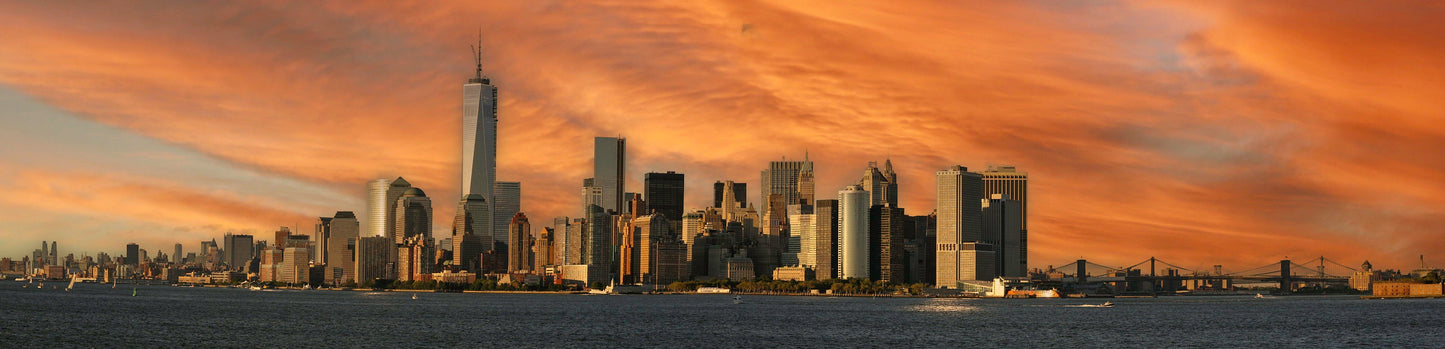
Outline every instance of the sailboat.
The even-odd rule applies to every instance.
[[[134,297],[137,296],[138,288],[134,288],[133,286],[133,292],[132,296]]]
[[[73,276],[69,284],[65,290],[68,292],[72,290],[74,287],[76,280]]]

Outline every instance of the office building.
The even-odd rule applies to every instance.
[[[968,245],[971,250],[964,252],[964,245],[983,241],[982,232],[982,206],[983,192],[982,175],[968,171],[966,167],[955,165],[936,173],[937,182],[936,211],[936,282],[938,287],[957,288],[960,281],[973,280],[984,273],[968,268],[977,268],[980,264],[976,259],[983,254],[988,254],[990,267],[993,261],[992,246],[982,250],[977,244]]]
[[[1006,277],[1025,277],[1027,272],[1027,248],[1023,237],[1021,204],[1017,201],[1012,200],[1007,194],[991,194],[989,199],[983,201],[983,230],[985,241],[993,245],[995,256],[996,275]]]
[[[365,224],[363,226],[363,236],[387,236],[387,219],[389,210],[391,203],[387,200],[389,191],[392,181],[388,179],[377,179],[367,182],[366,201],[367,205],[366,210]]]
[[[383,236],[369,236],[356,239],[355,280],[360,284],[388,277],[386,267],[389,262],[389,257],[395,249],[395,243]]]
[[[401,244],[410,238],[419,236],[427,239],[431,239],[432,210],[431,201],[420,188],[409,188],[396,199],[393,217],[395,215],[393,239],[394,243]],[[483,229],[489,229],[490,225],[482,224]],[[483,219],[490,218],[489,213]]]
[[[221,252],[225,257],[223,262],[232,270],[236,271],[243,270],[245,265],[248,264],[255,254],[254,247],[254,237],[250,235],[226,233],[223,237],[223,244],[225,249]]]
[[[817,279],[829,279],[838,278],[838,262],[837,257],[839,244],[838,237],[839,225],[838,220],[839,200],[828,199],[830,200],[816,200],[813,209],[814,236],[810,260],[804,260],[806,265],[813,266]]]
[[[769,199],[772,195],[780,195],[783,208],[780,212],[785,212],[786,205],[795,204],[813,205],[814,196],[813,171],[813,164],[805,155],[805,159],[801,161],[771,161],[768,169],[762,171],[761,182],[761,198],[763,205],[760,212],[771,212],[775,210],[772,206],[774,201]]]
[[[318,254],[319,262],[326,266],[324,279],[330,282],[341,283],[354,280],[355,266],[354,256],[356,240],[360,235],[360,223],[354,213],[350,211],[337,211],[333,217],[327,222],[329,234],[323,240],[327,243],[323,246],[318,246]]]
[[[714,191],[713,200],[713,207],[720,208],[735,208],[746,207],[747,203],[747,198],[746,183],[740,183],[732,181],[716,181],[713,186]],[[724,201],[729,201],[733,203],[729,205],[724,205]]]
[[[904,213],[903,209],[885,205],[873,205],[869,211],[869,264],[870,280],[902,283],[907,281],[905,274],[904,230],[909,219]]]
[[[453,224],[452,250],[454,254],[453,260],[469,266],[474,257],[472,252],[478,255],[482,252],[492,250],[497,241],[493,235],[489,233],[494,227],[493,221],[496,217],[490,210],[498,206],[488,204],[488,200],[479,194],[469,194],[460,201]],[[461,245],[465,240],[472,240],[480,250],[476,251],[461,251]],[[459,252],[466,252],[462,258],[458,258]],[[507,217],[508,222],[511,217]]]
[[[498,102],[497,88],[490,84],[490,79],[482,74],[480,53],[476,52],[474,57],[476,61],[475,75],[467,80],[463,87],[461,143],[461,197],[466,197],[473,194],[480,195],[491,205],[495,206],[494,184],[496,180],[496,169],[498,118],[497,108]],[[493,226],[489,225],[478,235],[496,236],[491,233]]]
[[[139,256],[139,245],[135,243],[131,243],[126,245],[126,250],[127,252],[125,257],[124,264],[134,266],[138,265],[140,261]],[[48,254],[48,251],[44,252]]]
[[[596,137],[594,144],[594,185],[602,188],[601,205],[606,211],[620,212],[624,209],[626,144],[625,138],[602,137]]]
[[[528,271],[534,268],[531,253],[531,230],[529,221],[524,213],[518,212],[512,216],[509,223],[508,258],[508,272],[515,272]]]
[[[870,206],[874,206],[885,205],[891,207],[898,207],[898,187],[897,178],[892,168],[891,160],[885,160],[884,168],[880,170],[876,162],[870,162],[858,184],[863,190],[870,192]]]
[[[521,191],[520,182],[495,182],[493,191],[491,228],[492,236],[491,241],[498,243],[508,243],[510,239],[510,223],[513,216],[520,212],[521,204]],[[493,249],[489,245],[486,249]]]
[[[870,277],[868,266],[869,257],[868,252],[869,205],[869,193],[865,191],[859,186],[854,185],[847,187],[839,192],[838,206],[839,238],[838,256],[839,266],[839,278],[856,278],[861,279]]]
[[[556,253],[554,250],[554,237],[553,228],[545,226],[543,231],[539,233],[533,244],[532,250],[533,262],[533,272],[540,275],[546,271],[548,267],[556,265],[555,260]]]
[[[989,165],[982,174],[985,199],[994,194],[1005,194],[1010,199],[1018,202],[1022,222],[1021,229],[1027,232],[1027,193],[1028,173],[1017,170],[1015,166],[1009,165]]]
[[[570,265],[579,264],[580,258],[580,237],[573,237],[568,233],[574,230],[571,227],[571,219],[567,217],[555,217],[552,224],[553,234],[553,248],[556,255],[554,261],[556,265]]]
[[[613,225],[611,215],[600,207],[595,205],[588,207],[587,215],[578,226],[582,231],[581,240],[586,244],[579,263],[592,266],[594,270],[600,270],[604,271],[610,269],[611,259],[612,234],[611,229]]]
[[[662,214],[672,221],[680,221],[684,212],[685,184],[685,178],[684,174],[668,171],[664,173],[645,173],[643,197],[647,203],[649,211]]]
[[[183,259],[184,255],[182,253],[182,244],[177,242],[174,246],[174,253],[172,258],[174,263],[178,265],[185,263]]]

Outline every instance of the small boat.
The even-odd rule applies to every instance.
[[[137,296],[138,290],[138,288],[133,288],[133,292],[132,296],[134,297]]]
[[[1104,307],[1112,307],[1115,305],[1112,303],[1107,301],[1099,306]]]
[[[76,281],[76,279],[74,278],[72,278],[68,286],[65,290],[68,292],[72,290]]]
[[[1265,298],[1262,294],[1258,293],[1257,293],[1254,298],[1258,299],[1262,299]]]
[[[741,296],[739,295],[735,295],[733,298],[733,304],[741,304],[742,302]]]
[[[249,290],[254,291],[258,291],[262,290],[262,287],[258,286],[251,286],[250,285]]]
[[[418,297],[416,293],[413,293],[411,299],[416,300],[418,299]]]

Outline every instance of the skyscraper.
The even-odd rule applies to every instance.
[[[395,242],[382,236],[370,236],[357,239],[356,247],[355,268],[356,281],[361,284],[387,277],[386,272],[389,257],[395,250]]]
[[[320,264],[325,264],[326,256],[328,252],[328,245],[331,232],[331,221],[333,217],[319,217],[312,234],[313,240],[312,245],[316,247],[311,252],[315,261]]]
[[[531,227],[526,215],[522,212],[518,212],[511,218],[509,223],[508,256],[508,271],[513,272],[531,270],[533,269],[532,260],[530,251],[531,247]]]
[[[885,164],[882,170],[879,169],[876,162],[870,162],[858,184],[864,190],[870,192],[870,206],[886,205],[890,207],[898,207],[898,185],[896,175],[892,169],[891,160],[885,160]]]
[[[662,214],[672,221],[681,221],[684,209],[685,185],[685,178],[684,174],[668,171],[664,173],[651,172],[645,175],[643,196],[647,203],[650,211]]]
[[[622,212],[624,204],[625,178],[626,143],[625,138],[601,137],[595,137],[594,168],[594,185],[602,188],[601,205],[604,209],[614,212]]]
[[[938,287],[957,288],[960,281],[970,280],[980,274],[972,270],[964,270],[979,264],[972,260],[965,264],[964,257],[974,258],[982,252],[992,253],[992,246],[981,246],[972,243],[982,241],[982,220],[981,201],[983,197],[983,183],[981,174],[968,172],[966,167],[955,165],[936,173],[937,181],[936,211],[937,217],[936,229],[937,247],[936,283]],[[963,247],[969,247],[968,253],[963,251]],[[994,258],[989,254],[989,263]]]
[[[839,200],[815,200],[814,215],[815,234],[813,255],[815,259],[811,262],[815,267],[817,279],[831,279],[839,277],[838,265],[839,231]]]
[[[478,233],[488,229],[494,216],[488,211],[490,206],[480,194],[469,194],[459,204],[453,225],[452,248],[452,260],[454,264],[468,271],[479,272],[480,262],[479,258],[483,252],[491,250],[495,243],[491,235],[482,235]]]
[[[772,203],[769,197],[774,194],[782,195],[783,206],[800,203],[806,205],[813,205],[814,194],[813,175],[813,164],[805,155],[805,159],[801,161],[776,161],[770,162],[769,168],[762,171],[761,182],[762,191],[760,198],[762,205],[760,212],[773,212]]]
[[[431,201],[420,188],[408,188],[397,200],[395,207],[395,228],[392,241],[397,244],[402,244],[414,237],[421,237],[421,239],[431,239],[432,209]]]
[[[490,199],[492,203],[492,218],[491,223],[492,241],[502,243],[509,243],[510,239],[509,228],[511,219],[521,210],[521,193],[520,182],[498,182],[494,183],[493,197]],[[491,249],[491,246],[485,246],[484,249]]]
[[[391,180],[387,179],[377,179],[367,182],[367,192],[366,196],[367,202],[366,214],[367,214],[363,232],[364,236],[386,236],[388,211],[390,204],[387,200],[388,196],[387,194],[391,184]]]
[[[174,247],[174,251],[173,262],[178,265],[184,264],[184,256],[182,253],[182,243],[176,243]]]
[[[996,274],[1005,277],[1026,277],[1027,253],[1026,243],[1023,239],[1021,203],[1013,200],[1006,194],[991,194],[989,199],[984,201],[982,221],[984,240],[994,246]]]
[[[125,257],[124,264],[133,266],[138,265],[139,261],[139,245],[135,243],[131,243],[126,245],[126,250],[127,252]]]
[[[612,235],[611,228],[613,224],[610,214],[598,206],[588,206],[588,211],[584,223],[581,227],[583,240],[587,245],[580,264],[585,264],[600,270],[606,270],[611,265],[611,257]]]
[[[463,123],[461,148],[462,160],[461,193],[462,197],[472,194],[482,195],[489,203],[496,203],[493,192],[496,179],[497,131],[498,118],[497,107],[497,87],[490,85],[490,79],[482,75],[480,46],[472,48],[476,65],[475,75],[469,79],[463,87],[462,118]]]
[[[725,198],[730,198],[733,203],[733,208],[740,206],[745,207],[747,203],[747,198],[746,183],[739,183],[731,181],[718,181],[714,183],[713,206],[721,209],[728,208],[723,205]]]
[[[838,221],[839,243],[838,254],[840,278],[869,278],[868,261],[869,263],[868,248],[869,206],[869,193],[855,185],[847,187],[839,192],[839,213]]]
[[[237,271],[243,270],[249,263],[255,254],[254,247],[254,238],[252,235],[227,233],[223,237],[225,249],[221,252],[225,256],[224,262],[229,266],[230,270]]]
[[[1013,165],[989,165],[982,174],[984,189],[983,193],[987,199],[994,194],[1006,194],[1009,199],[1018,202],[1022,221],[1021,229],[1027,232],[1027,193],[1028,173],[1019,171]]]
[[[602,206],[603,202],[602,200],[603,188],[596,185],[594,178],[587,178],[583,180],[582,191],[582,202],[581,209],[579,212],[580,215],[586,215],[588,207],[592,205]]]
[[[377,234],[387,237],[389,241],[401,241],[395,236],[396,230],[397,211],[396,207],[398,199],[412,187],[404,178],[398,177],[396,180],[390,181],[385,192],[384,202],[380,204],[383,206],[382,218],[384,216],[384,221],[381,227],[383,229]]]
[[[354,256],[357,240],[360,235],[360,224],[353,212],[349,211],[337,211],[329,222],[329,236],[325,238],[326,244],[318,254],[319,262],[327,265],[323,278],[329,282],[338,282],[342,283],[354,280],[355,276],[355,265]]]
[[[886,205],[875,205],[870,208],[869,229],[869,265],[870,279],[877,281],[906,282],[904,262],[904,237],[905,221],[910,220],[904,214],[904,209]]]

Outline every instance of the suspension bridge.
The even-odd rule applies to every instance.
[[[1277,284],[1280,290],[1291,292],[1305,286],[1326,285],[1348,285],[1350,276],[1359,270],[1321,256],[1302,263],[1286,259],[1273,263],[1236,271],[1225,271],[1222,265],[1213,265],[1212,270],[1191,269],[1153,257],[1128,266],[1118,267],[1098,264],[1082,259],[1057,267],[1050,267],[1042,271],[1041,281],[1066,285],[1089,285],[1110,286],[1115,293],[1134,293],[1149,294],[1172,293],[1184,290],[1208,290],[1231,291],[1240,284]]]

